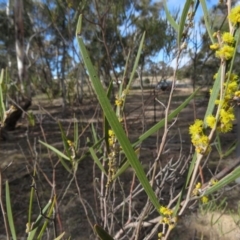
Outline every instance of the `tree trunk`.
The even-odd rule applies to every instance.
[[[15,39],[16,53],[18,72],[18,76],[20,83],[21,89],[21,93],[26,97],[29,99],[31,99],[30,83],[29,85],[27,74],[25,60],[24,39],[24,35],[23,14],[23,1],[21,0],[15,0],[14,3],[14,7],[15,27]],[[26,89],[26,91],[24,87],[24,83],[25,83]]]
[[[66,52],[66,47],[64,41],[63,44],[63,54],[61,62],[61,86],[62,90],[63,106],[63,110],[65,110],[66,104],[66,92],[65,77],[65,68]]]

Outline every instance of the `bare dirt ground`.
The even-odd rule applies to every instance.
[[[63,198],[63,194],[72,178],[59,162],[58,157],[39,143],[39,139],[63,151],[61,136],[58,124],[60,122],[69,138],[73,140],[73,118],[77,119],[80,131],[80,155],[88,150],[87,138],[92,139],[89,123],[93,123],[100,136],[102,136],[102,118],[100,109],[95,100],[85,100],[81,105],[69,106],[63,111],[59,98],[51,102],[44,98],[34,98],[31,109],[36,117],[36,124],[33,128],[29,126],[26,117],[22,119],[17,129],[10,133],[10,140],[0,142],[0,154],[1,158],[0,165],[2,169],[11,164],[3,173],[3,181],[8,180],[10,184],[11,197],[16,228],[19,239],[25,239],[26,235],[25,231],[26,227],[29,196],[31,188],[32,179],[30,175],[34,166],[37,166],[36,184],[40,202],[43,207],[49,200],[52,195],[52,180],[55,179],[56,191],[60,204],[59,209],[60,217],[57,222],[62,224],[62,228],[71,239],[94,239],[91,228],[88,226],[84,210],[79,201],[75,184],[71,184]],[[134,90],[129,95],[126,107],[126,130],[131,142],[165,116],[163,105],[167,104],[168,92],[153,92],[153,90],[145,90],[142,96],[141,90]],[[178,157],[180,148],[187,157],[191,152],[188,128],[195,117],[202,118],[207,105],[207,100],[201,95],[189,104],[179,115],[169,134],[169,138],[162,160],[162,165],[173,157]],[[217,234],[211,221],[207,221],[206,214],[203,223],[202,215],[196,215],[194,209],[183,217],[170,239],[225,239],[226,234],[219,238],[214,238]],[[93,211],[97,211],[93,194],[94,169],[96,169],[91,158],[87,156],[79,165],[77,176],[82,196],[90,205]],[[161,138],[162,130],[158,135],[150,136],[141,146],[140,158],[146,169],[150,161],[154,161]],[[176,91],[172,104],[171,109],[175,109],[189,96],[189,92],[182,89]],[[239,187],[235,187],[234,192],[228,192],[230,205],[230,209],[237,211]],[[230,133],[225,135],[223,139],[223,149],[229,147],[236,134],[234,130]],[[0,215],[0,239],[5,239],[5,233],[2,215]],[[34,217],[38,216],[40,211],[36,201],[34,207]],[[213,158],[209,164],[208,169],[215,168],[216,162]],[[131,182],[131,177],[126,174],[124,176],[126,182]],[[209,234],[209,228],[205,229],[210,224],[212,228],[212,235]],[[229,235],[227,239],[240,239],[240,238],[233,238]],[[154,101],[156,97],[161,103]],[[211,175],[209,170],[207,175]],[[238,226],[239,222],[234,224]]]

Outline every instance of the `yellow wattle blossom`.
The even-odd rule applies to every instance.
[[[227,95],[228,94],[233,94],[236,90],[237,92],[238,86],[238,85],[237,81],[231,81],[227,84],[226,82],[224,85],[226,88]]]
[[[204,155],[209,154],[212,149],[211,146],[208,145],[204,146],[199,145],[195,146],[196,148],[195,147],[196,152]]]
[[[200,184],[202,183],[198,182],[195,187],[196,189],[200,189],[202,185]]]
[[[109,137],[115,136],[115,134],[113,130],[109,129],[108,132]]]
[[[215,105],[219,105],[223,108],[228,108],[229,106],[229,102],[224,99],[222,100],[217,99],[216,101],[215,99]]]
[[[229,20],[235,25],[239,23],[240,23],[240,5],[237,6],[231,9],[231,11],[229,15],[228,16]]]
[[[113,138],[109,138],[108,140],[109,146],[113,146],[114,142],[114,139]]]
[[[230,60],[232,58],[234,51],[234,47],[228,46],[229,45],[225,45],[222,47],[217,51],[216,52],[216,57],[221,58],[223,60]]]
[[[112,147],[116,140],[114,131],[110,129],[108,131],[108,136],[109,136],[108,140],[109,146],[111,146]]]
[[[162,220],[161,218],[160,223],[168,225],[169,228],[172,229],[176,226],[177,221],[177,217],[174,217],[173,214],[173,210],[170,209],[166,207],[162,206],[161,206],[159,210],[159,211],[162,216]],[[158,237],[161,239],[163,237],[162,233],[159,233]]]
[[[219,126],[217,130],[220,132],[225,133],[226,133],[232,130],[233,126],[233,124],[229,122],[225,124],[221,124],[220,127]]]
[[[233,81],[238,81],[238,75],[233,73],[232,73],[230,75],[230,79],[231,83]],[[229,73],[228,71],[226,74],[226,77],[228,77]]]
[[[191,135],[191,140],[194,146],[195,146],[195,150],[199,153],[204,154],[210,152],[211,148],[209,145],[210,142],[208,137],[203,133],[203,121],[198,119],[196,119],[194,123],[194,124],[189,127],[189,131]]]
[[[202,186],[200,182],[198,182],[192,192],[192,195],[195,196],[199,196],[201,192],[201,186]]]
[[[213,35],[214,38],[216,38],[218,34],[218,32],[214,32]]]
[[[70,141],[72,140],[67,140],[68,146],[69,144],[69,149],[71,152],[71,158],[74,159],[76,158],[76,151],[74,142]]]
[[[123,99],[119,98],[121,99],[116,99],[115,101],[115,105],[118,106],[122,106],[123,102]]]
[[[204,204],[208,203],[209,200],[207,196],[203,196],[201,199],[201,202]]]
[[[221,123],[226,124],[235,120],[234,110],[232,107],[227,110],[223,109],[220,110],[220,119]]]
[[[222,35],[222,41],[227,44],[231,45],[234,44],[235,41],[233,36],[228,32],[224,32]]]
[[[218,180],[213,178],[213,179],[210,180],[209,185],[209,186],[213,186],[218,183]]]
[[[32,230],[33,226],[34,223],[26,223],[26,228],[25,232],[28,233]]]
[[[164,235],[163,232],[159,232],[158,235],[158,240],[161,240]]]
[[[121,117],[119,117],[118,120],[121,124],[123,122],[123,118]]]
[[[210,45],[210,49],[212,50],[216,50],[219,49],[220,45],[217,43],[213,43],[215,44]]]
[[[219,120],[220,124],[218,127],[218,131],[223,132],[221,133],[225,133],[231,131],[233,126],[233,122],[235,119],[234,111],[233,107],[229,107],[228,105],[228,108],[224,109],[225,108],[220,109],[220,116]]]
[[[234,96],[239,98],[240,96],[240,91],[236,91],[234,94]]]
[[[209,145],[209,138],[205,135],[203,134],[199,135],[195,134],[197,135],[193,135],[191,139],[193,144],[195,147],[196,152],[197,152],[201,154],[205,154],[210,152],[211,148]]]
[[[115,175],[116,171],[116,160],[118,155],[119,149],[118,142],[115,134],[113,130],[112,129],[108,129],[108,139],[109,149],[110,151],[108,155],[108,171],[106,187],[108,188],[110,184],[111,184],[113,180],[113,176]]]
[[[193,144],[200,147],[202,146],[203,148],[207,146],[209,142],[209,140],[207,136],[203,134],[199,136],[199,135],[192,136],[192,140]]]
[[[170,222],[170,218],[166,217],[163,217],[161,223],[168,224],[169,226]]]
[[[196,119],[194,123],[194,124],[189,127],[189,131],[191,135],[199,133],[202,133],[203,129],[202,130],[203,122],[203,121],[199,119]]]
[[[161,206],[159,210],[162,215],[167,216],[171,216],[173,213],[174,212],[170,209],[166,207],[162,206]]]
[[[213,115],[209,115],[208,117],[207,115],[206,121],[207,125],[212,129],[213,129],[216,123],[216,119]]]
[[[236,74],[232,74],[226,73],[225,81],[229,81],[224,83],[224,88],[225,92],[224,97],[222,100],[218,99],[215,101],[215,104],[220,106],[221,107],[220,111],[220,115],[219,117],[217,130],[220,132],[225,133],[231,131],[233,126],[233,121],[235,120],[235,116],[232,101],[236,95],[237,93],[240,97],[240,92],[238,93],[238,77]],[[211,122],[211,119],[207,120]]]
[[[67,142],[69,146],[70,147],[74,147],[74,143],[70,140],[67,140]]]
[[[178,219],[179,218],[175,217],[173,219],[172,217],[170,224],[169,223],[169,228],[172,230],[176,225]]]

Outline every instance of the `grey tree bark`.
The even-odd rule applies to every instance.
[[[14,21],[15,27],[15,41],[16,53],[18,72],[18,79],[20,83],[21,93],[26,97],[31,100],[31,91],[26,69],[26,59],[24,43],[24,34],[23,13],[23,1],[21,0],[15,0],[14,3],[14,17],[15,23]]]

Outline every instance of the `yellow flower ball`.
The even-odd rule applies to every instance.
[[[240,91],[236,91],[234,94],[236,98],[237,96],[239,99],[240,95]]]
[[[190,134],[193,135],[197,134],[202,132],[203,121],[198,119],[196,119],[193,125],[190,125],[189,130]]]
[[[211,128],[213,129],[216,123],[216,119],[213,115],[209,115],[208,117],[207,115],[206,121],[207,125]]]
[[[221,58],[223,60],[230,60],[232,57],[234,52],[234,48],[230,46],[226,45],[225,44],[222,48],[217,51],[216,52],[216,57]]]
[[[210,49],[212,50],[216,50],[220,48],[218,47],[220,47],[218,43],[213,43],[215,44],[210,45]]]
[[[231,10],[231,11],[228,17],[231,22],[235,25],[238,23],[240,23],[240,5],[239,5],[235,7]]]
[[[207,196],[203,196],[201,199],[201,202],[204,204],[208,203],[209,200]]]
[[[229,44],[230,45],[234,44],[235,41],[233,36],[228,32],[224,32],[222,36],[222,38],[223,42]]]

